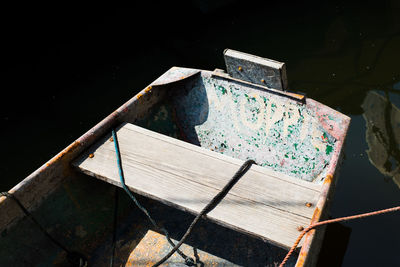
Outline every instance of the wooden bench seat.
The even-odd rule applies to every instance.
[[[126,123],[117,129],[117,134],[125,177],[125,183],[132,191],[184,210],[196,214],[220,191],[244,162],[236,159],[130,124]],[[304,227],[308,226],[320,193],[321,186],[291,177],[259,166],[253,165],[250,169],[232,189],[221,203],[207,215],[208,219],[227,227],[261,238],[286,249],[291,247],[299,234],[298,226]],[[111,132],[80,156],[73,164],[83,172],[115,185],[121,186],[119,178],[116,156],[113,142],[109,140]],[[311,203],[311,207],[304,204]],[[93,153],[93,157],[88,156]]]

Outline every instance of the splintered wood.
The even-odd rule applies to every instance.
[[[243,163],[243,161],[236,159],[130,124],[124,124],[116,131],[120,149],[126,185],[134,192],[195,214],[199,213],[208,202],[221,190]],[[322,186],[284,175],[259,166],[253,165],[250,169],[231,190],[219,205],[207,215],[207,218],[219,224],[263,239],[286,249],[290,248],[299,234],[299,228],[308,226],[314,211]],[[83,172],[115,185],[121,186],[114,144],[110,134],[91,147],[72,164]]]

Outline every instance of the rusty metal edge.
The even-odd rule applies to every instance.
[[[169,72],[174,72],[178,70],[187,70],[188,74],[175,79],[175,77],[166,77],[161,80],[157,79],[157,84],[152,83],[134,96],[105,118],[44,164],[8,191],[10,193],[16,195],[28,210],[33,210],[50,194],[56,189],[63,179],[67,177],[71,170],[69,164],[72,159],[92,144],[100,137],[110,130],[112,126],[122,121],[123,117],[129,114],[129,113],[143,96],[150,94],[153,88],[160,87],[180,81],[194,76],[201,72],[201,70],[191,69],[177,67],[173,67],[159,77],[161,77]],[[5,197],[0,197],[0,209],[5,209],[0,219],[0,230],[8,228],[14,224],[19,218],[23,217],[23,213],[15,207],[15,203]]]
[[[347,134],[351,119],[347,116],[325,105],[314,100],[311,100],[315,106],[315,108],[322,108],[327,112],[335,116],[340,116],[342,119],[343,127],[338,140],[338,145],[337,145],[328,168],[327,174],[322,186],[321,192],[315,209],[311,219],[310,224],[320,221],[327,212],[327,207],[330,201],[338,179],[336,172],[339,161],[343,152],[343,148]],[[325,229],[313,229],[305,235],[303,246],[302,245],[295,267],[311,266],[315,266],[322,241],[322,238],[316,238],[318,230],[322,236]],[[308,98],[307,101],[311,101]]]

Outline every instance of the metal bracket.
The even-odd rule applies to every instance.
[[[287,79],[285,63],[272,60],[229,49],[224,49],[224,56],[227,72],[231,77],[256,84],[280,90],[287,90]]]

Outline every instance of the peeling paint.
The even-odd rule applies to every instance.
[[[214,79],[205,71],[198,75],[198,70],[186,70],[176,67],[176,72],[172,71],[157,81],[163,82],[178,75],[196,75],[197,79],[170,86],[172,93],[166,102],[153,106],[156,101],[149,101],[150,96],[164,97],[166,93],[160,90],[161,85],[146,88],[27,178],[10,192],[17,192],[23,201],[48,231],[57,235],[61,243],[70,248],[88,255],[91,262],[96,260],[104,264],[92,264],[97,267],[109,263],[114,191],[106,184],[95,179],[87,179],[70,170],[70,161],[118,122],[125,121],[136,121],[146,127],[230,156],[244,159],[250,157],[270,168],[304,179],[315,177],[320,170],[320,178],[325,173],[334,173],[349,121],[342,126],[343,116],[316,102],[308,101],[307,105],[247,86]],[[3,214],[0,241],[6,249],[0,252],[5,265],[49,265],[66,262],[66,254],[56,247],[25,217],[17,221],[13,206],[4,198],[0,198]],[[199,225],[194,234],[200,242],[204,253],[201,259],[208,266],[218,266],[215,256],[234,259],[240,264],[245,257],[253,262],[255,258],[263,262],[262,266],[272,266],[285,256],[286,251],[222,227],[205,229]],[[121,260],[121,255],[127,251],[132,252],[137,246],[147,225],[141,216],[131,209],[131,203],[121,197],[120,209],[133,212],[128,219],[121,214],[119,221],[116,259]],[[164,213],[164,217],[175,220],[168,229],[175,230],[181,237],[178,227],[189,221],[176,218],[175,210],[155,203],[147,199],[145,206],[156,210],[157,217]],[[327,174],[313,217],[313,221],[319,220],[334,180],[332,174]],[[162,256],[162,246],[155,245],[158,240],[153,236],[147,249],[141,250],[146,259]],[[298,264],[299,266],[309,254],[314,230],[305,237]],[[301,171],[312,171],[308,176],[302,177]],[[63,185],[48,191],[61,180]],[[292,257],[290,265],[294,265],[296,257]],[[217,248],[221,252],[212,254]],[[247,264],[247,266],[258,266],[258,264]],[[213,244],[213,238],[220,243]],[[192,253],[194,248],[187,245]],[[209,228],[217,225],[207,224]],[[137,262],[130,261],[134,267]],[[140,97],[149,92],[145,98]],[[11,225],[11,219],[16,221]]]
[[[332,153],[335,148],[336,139],[324,128],[314,110],[309,108],[303,103],[246,85],[212,77],[203,76],[184,87],[190,89],[173,91],[171,98],[162,105],[157,107],[147,119],[138,123],[140,126],[181,139],[238,159],[253,159],[260,165],[308,181],[313,181],[326,175],[326,167],[329,163]]]

